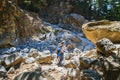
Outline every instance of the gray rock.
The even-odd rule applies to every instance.
[[[36,72],[37,71],[41,72],[42,70],[41,65],[39,63],[35,62],[33,68]]]
[[[40,53],[37,49],[31,48],[33,49],[30,49],[28,56],[29,57],[37,58],[35,57],[40,56],[39,52]]]
[[[73,29],[76,29],[77,26],[78,27],[80,27],[78,28],[77,29],[78,29],[82,26],[82,24],[86,22],[85,18],[82,16],[78,14],[74,13],[71,14],[67,15],[66,15],[63,20],[63,23],[66,24],[71,25]]]
[[[85,74],[83,76],[88,78],[88,79],[89,80],[89,78],[91,78],[90,80],[92,79],[93,80],[101,80],[101,76],[94,70],[83,70],[83,74]]]
[[[52,51],[55,51],[57,46],[53,45],[51,45],[47,47]]]
[[[68,68],[67,75],[71,77],[76,77],[77,75],[77,70],[76,69]]]
[[[5,68],[5,67],[0,65],[0,80],[4,80],[5,77],[7,77],[6,72],[7,72]]]
[[[113,52],[116,48],[116,47],[109,39],[105,38],[102,39],[96,42],[98,43],[96,43],[97,49],[98,51],[107,57],[111,55],[113,53],[112,50]]]
[[[79,62],[79,58],[76,56],[75,56],[69,60],[65,60],[63,61],[63,65],[67,68],[71,68],[75,69],[79,67],[80,63]]]
[[[8,70],[7,74],[13,74],[15,70],[15,69],[16,68],[12,67]]]
[[[45,50],[41,53],[46,54],[51,54],[49,50]]]
[[[15,52],[16,50],[16,48],[15,47],[11,47],[9,50],[9,52]]]
[[[78,55],[82,53],[82,51],[80,49],[76,48],[75,48],[73,52],[74,54],[78,54]]]
[[[72,54],[70,53],[64,53],[64,57],[67,61],[68,60],[72,57]]]
[[[52,54],[52,59],[53,59],[57,58],[57,54],[55,53]]]
[[[29,49],[27,48],[25,48],[20,51],[23,53],[28,53],[29,51]]]
[[[25,63],[29,64],[35,62],[35,58],[31,57],[29,57],[25,59]]]
[[[21,73],[21,74],[16,76],[13,80],[46,80],[42,77],[41,72],[37,72],[35,71],[33,72],[27,72]]]
[[[4,59],[5,65],[6,68],[10,68],[12,66],[18,65],[19,64],[25,61],[24,60],[24,59],[18,55],[17,54],[13,54],[9,56]]]
[[[0,66],[0,72],[7,72],[7,71],[4,66]]]
[[[51,63],[52,57],[52,56],[49,50],[44,50],[46,51],[41,52],[39,58],[37,58],[37,61],[40,63]]]

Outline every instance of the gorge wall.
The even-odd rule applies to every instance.
[[[12,45],[16,45],[16,43],[18,43],[20,39],[22,39],[34,34],[35,33],[39,32],[40,30],[40,26],[41,28],[40,23],[41,25],[40,19],[36,16],[38,15],[31,13],[33,14],[29,13],[28,13],[22,10],[10,1],[6,0],[0,0],[0,47],[6,47]]]

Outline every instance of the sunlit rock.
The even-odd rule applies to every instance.
[[[47,50],[42,52],[41,51],[39,58],[37,58],[37,61],[41,64],[45,63],[46,64],[47,64],[51,63],[52,57],[52,56],[49,50]]]
[[[1,66],[0,64],[0,72],[7,72],[7,71],[4,66]]]
[[[102,39],[98,41],[97,40],[96,46],[98,51],[105,56],[107,56],[107,57],[111,55],[112,54],[114,53],[112,51],[116,50],[116,46],[108,39],[106,38],[104,38]]]
[[[9,67],[15,66],[25,61],[24,60],[24,59],[16,54],[13,54],[9,56],[4,59],[6,69],[7,68],[11,68]]]
[[[87,23],[82,26],[82,29],[87,38],[93,42],[94,44],[99,40],[103,38],[108,38],[109,39],[114,43],[120,43],[120,34],[119,36],[120,32],[120,22],[119,21],[115,21],[101,20],[103,21],[99,21],[91,22]]]
[[[29,57],[25,59],[25,63],[29,64],[35,62],[35,58],[31,57]]]
[[[66,68],[71,68],[75,69],[79,67],[80,63],[79,62],[79,57],[77,56],[76,56],[72,57],[72,58],[68,60],[64,60],[63,63]]]

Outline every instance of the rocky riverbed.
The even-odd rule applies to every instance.
[[[57,63],[56,54],[55,52],[57,47],[61,41],[65,41],[65,46],[70,45],[70,47],[68,51],[66,49],[66,58],[68,58],[67,60],[75,54],[73,54],[75,47],[78,51],[76,52],[81,52],[93,49],[94,47],[94,46],[90,41],[85,38],[83,33],[76,30],[70,31],[68,27],[68,29],[62,29],[64,28],[60,27],[60,24],[54,25],[47,22],[44,22],[43,24],[44,28],[48,30],[48,32],[46,33],[41,33],[32,36],[19,43],[16,47],[12,47],[0,49],[0,58],[1,64],[0,69],[2,73],[1,74],[1,79],[3,78],[3,80],[6,78],[6,80],[22,80],[23,78],[15,79],[13,78],[16,76],[20,74],[24,74],[24,72],[28,72],[28,75],[34,73],[40,75],[42,80],[60,80],[65,77],[66,78],[68,74],[69,69],[70,70],[69,75],[73,76],[75,77],[77,73],[75,67],[76,69],[79,65],[79,58],[77,58],[77,61],[72,61],[72,59],[69,61],[64,61],[67,68],[63,67],[59,67],[55,64]],[[33,67],[38,68],[40,68],[40,74],[36,73],[35,69],[33,69]],[[41,75],[41,72],[45,74],[44,75],[46,74],[46,76]],[[72,69],[74,72],[71,74]],[[57,78],[53,76],[58,76],[58,78]],[[27,80],[31,79],[33,77],[27,79]],[[39,69],[37,69],[38,71],[36,72],[39,72]],[[77,63],[77,64],[74,63],[78,62]],[[50,72],[49,70],[50,68]],[[3,72],[3,76],[2,75]],[[64,77],[62,77],[63,75]],[[36,80],[38,80],[37,78]],[[24,78],[25,79],[25,76]]]
[[[89,22],[82,16],[76,13],[70,13],[68,14],[69,9],[65,9],[65,7],[72,7],[68,6],[64,6],[62,2],[60,7],[60,11],[64,11],[59,14],[55,16],[52,14],[48,16],[48,20],[40,19],[37,14],[30,12],[25,11],[21,9],[16,5],[14,0],[9,1],[7,0],[1,0],[0,3],[0,12],[1,16],[0,21],[0,80],[120,80],[120,38],[119,40],[120,34],[120,28],[119,26],[120,22],[118,21],[113,21],[105,20],[99,21]],[[61,63],[63,64],[60,68],[57,64],[57,56],[55,52],[60,42],[61,42],[64,41],[65,43],[64,49],[65,49],[63,62]],[[57,5],[54,5],[53,12],[55,8],[59,9],[59,7],[54,7]],[[66,48],[67,45],[69,45],[69,49],[67,51]],[[58,18],[60,20],[55,20]],[[59,10],[56,11],[59,13]],[[50,22],[45,22],[45,21],[49,21]],[[55,23],[56,24],[51,24],[51,23]],[[64,13],[64,15],[60,14]],[[67,2],[64,3],[67,4]],[[50,9],[52,8],[51,6]],[[52,16],[51,18],[49,17]]]
[[[66,46],[69,45],[70,45],[70,51],[73,51],[73,49],[77,48],[81,50],[82,51],[84,51],[89,50],[94,48],[94,46],[90,41],[85,38],[83,33],[82,32],[74,31],[76,30],[72,31],[64,29],[63,30],[60,26],[59,28],[59,25],[53,25],[49,23],[46,23],[45,21],[44,26],[44,28],[45,26],[47,30],[48,28],[49,32],[45,34],[38,33],[40,34],[38,34],[33,36],[26,39],[20,43],[15,47],[5,48],[0,50],[1,56],[3,53],[3,55],[7,54],[8,55],[15,52],[21,52],[25,50],[26,52],[30,51],[31,47],[32,48],[39,50],[39,51],[48,50],[52,53],[54,53],[58,45],[61,41],[65,41]]]
[[[1,49],[0,66],[0,72],[1,70],[0,76],[1,80],[50,80],[119,80],[120,69],[119,56],[118,51],[119,45],[117,45],[117,46],[108,39],[104,38],[100,40],[98,40],[96,44],[96,49],[94,46],[90,41],[85,38],[83,33],[74,30],[74,31],[67,30],[62,28],[57,25],[53,25],[45,22],[44,26],[51,31],[45,34],[39,34],[32,36],[20,43],[15,47]],[[64,40],[66,45],[69,44],[70,46],[69,50],[64,53],[63,67],[58,67],[57,64],[57,56],[55,52],[55,51],[59,43]],[[109,75],[111,75],[111,78],[109,78]],[[111,74],[114,73],[114,75]]]

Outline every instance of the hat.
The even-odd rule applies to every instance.
[[[64,44],[65,42],[66,41],[62,41],[61,44]]]

